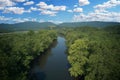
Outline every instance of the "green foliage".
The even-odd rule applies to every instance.
[[[79,75],[83,75],[85,73],[84,70],[84,66],[85,66],[88,59],[87,58],[88,52],[87,51],[88,47],[87,40],[83,39],[79,39],[75,41],[74,44],[73,44],[70,46],[68,59],[71,65],[72,66],[69,70],[72,76],[78,77]]]
[[[26,78],[27,70],[29,69],[29,65],[31,61],[35,57],[38,55],[41,55],[42,52],[50,46],[54,39],[56,39],[57,35],[56,31],[52,30],[42,30],[38,32],[30,31],[26,33],[16,33],[6,34],[0,35],[0,46],[1,44],[0,49],[0,80],[26,80]]]
[[[120,30],[119,26],[114,26],[110,27],[102,28],[85,27],[75,28],[67,30],[68,29],[64,29],[64,31],[62,32],[65,36],[67,40],[66,41],[68,48],[68,60],[71,65],[70,69],[69,70],[71,75],[78,78],[81,76],[84,76],[84,80],[120,80],[120,61],[120,36],[119,32]]]

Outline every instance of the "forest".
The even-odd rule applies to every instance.
[[[112,26],[108,27],[101,28],[89,27],[82,27],[65,29],[64,27],[60,33],[64,35],[66,39],[66,43],[68,48],[68,56],[67,58],[71,66],[69,69],[70,75],[76,78],[74,79],[77,80],[120,80],[120,27],[118,26]]]
[[[66,40],[67,50],[67,58],[70,65],[69,70],[68,70],[71,76],[75,78],[75,80],[120,80],[120,28],[119,26],[115,26],[103,27],[102,28],[98,27],[92,27],[86,26],[84,27],[75,27],[71,28],[65,27],[52,30],[41,30],[36,32],[31,30],[27,32],[23,33],[19,33],[3,34],[0,35],[0,80],[27,80],[28,69],[30,68],[29,64],[33,59],[39,55],[43,54],[44,51],[49,48],[53,41],[56,40],[61,33]]]
[[[120,0],[0,0],[0,80],[120,80]]]
[[[56,31],[52,30],[41,30],[37,32],[35,32],[31,30],[26,33],[17,33],[5,34],[1,34],[0,37],[0,80],[27,80],[26,76],[28,73],[29,65],[32,60],[37,56],[42,54],[45,50],[49,48],[49,47],[52,43],[57,37],[57,35]]]

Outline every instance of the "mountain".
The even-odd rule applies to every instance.
[[[77,22],[67,23],[63,23],[58,25],[59,28],[62,27],[60,28],[65,27],[81,27],[85,26],[96,27],[105,27],[109,26],[120,25],[120,23],[116,22],[104,22],[95,21],[91,22]]]
[[[104,27],[111,26],[120,25],[120,23],[116,22],[101,22],[97,21],[89,22],[76,22],[66,23],[62,23],[57,25],[53,23],[49,22],[41,22],[43,23],[28,21],[30,22],[25,22],[13,24],[0,24],[0,32],[5,32],[20,31],[24,31],[33,30],[46,29],[50,29],[52,27],[60,28],[67,27],[81,27],[85,26],[96,27]]]
[[[28,21],[30,22],[25,22],[13,24],[0,24],[0,32],[5,32],[18,31],[22,31],[35,30],[43,29],[47,29],[52,26],[57,26],[53,23],[49,22],[41,22],[43,23]]]

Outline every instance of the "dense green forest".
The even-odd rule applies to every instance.
[[[57,37],[57,35],[56,31],[52,30],[41,30],[37,32],[31,31],[30,31],[26,33],[17,33],[5,34],[1,34],[0,37],[0,80],[26,80],[26,76],[28,72],[29,67],[29,63],[37,56],[42,54],[45,50],[49,48],[49,47],[52,43]]]
[[[120,80],[120,27],[118,26],[110,26],[112,27],[99,28],[91,27],[87,27],[69,28],[64,28],[59,32],[64,35],[66,39],[66,43],[68,47],[68,60],[71,65],[71,66],[69,69],[70,75],[76,78],[76,80]]]
[[[75,77],[75,80],[120,80],[120,32],[120,27],[116,25],[116,26],[105,27],[99,28],[101,27],[76,27],[70,28],[66,27],[60,28],[56,28],[56,30],[41,30],[36,32],[32,31],[30,31],[26,33],[19,33],[1,34],[0,37],[0,80],[26,80],[26,79],[30,65],[29,65],[32,60],[39,55],[41,55],[45,50],[49,48],[49,47],[56,38],[57,40],[57,35],[58,33],[63,35],[64,36],[66,40],[66,44],[68,48],[68,54],[67,58],[71,66],[70,65],[69,71],[71,76]]]

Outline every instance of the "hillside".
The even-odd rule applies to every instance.
[[[13,24],[0,24],[0,32],[5,32],[18,31],[22,31],[33,30],[46,29],[47,29],[52,26],[56,26],[56,25],[50,22],[41,22],[43,23],[36,22],[32,22],[28,21],[30,22],[25,22]]]
[[[21,31],[35,30],[44,29],[50,29],[50,27],[62,28],[65,27],[81,27],[85,26],[96,27],[104,27],[111,26],[120,25],[120,23],[116,22],[100,22],[96,21],[90,22],[76,22],[66,23],[62,23],[57,25],[53,23],[49,22],[41,22],[43,23],[36,22],[32,22],[28,21],[30,22],[25,22],[13,24],[3,24],[5,23],[1,24],[0,25],[0,32],[6,32]]]
[[[120,25],[120,23],[116,22],[104,22],[95,21],[91,22],[77,22],[67,23],[63,23],[58,25],[59,29],[61,27],[81,27],[85,26],[96,27],[104,27],[109,26]]]

